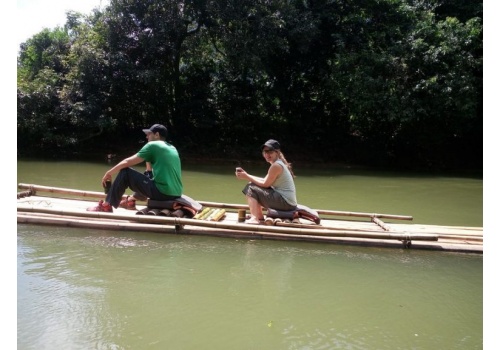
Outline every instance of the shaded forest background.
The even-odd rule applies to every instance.
[[[270,137],[281,141],[288,160],[298,163],[340,163],[408,169],[445,170],[483,170],[482,46],[483,24],[482,2],[473,0],[162,0],[111,0],[109,6],[85,14],[69,11],[64,26],[41,31],[20,45],[17,70],[17,106],[18,156],[76,158],[115,154],[119,157],[135,153],[146,140],[141,129],[160,122],[169,128],[169,141],[179,149],[181,156],[210,159],[260,159],[259,146]]]

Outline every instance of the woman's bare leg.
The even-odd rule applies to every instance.
[[[251,215],[258,220],[264,220],[264,217],[262,211],[262,207],[257,201],[257,200],[252,197],[246,196],[249,207]]]

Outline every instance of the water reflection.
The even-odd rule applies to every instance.
[[[204,237],[96,231],[18,225],[18,336],[20,348],[44,347],[85,348],[142,348],[148,344],[153,348],[174,347],[233,349],[238,348],[333,348],[337,346],[355,348],[386,348],[403,347],[426,348],[429,343],[444,349],[461,341],[476,349],[482,340],[482,257],[468,255],[288,242],[239,240]],[[455,332],[461,330],[460,338]]]

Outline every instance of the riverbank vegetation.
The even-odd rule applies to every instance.
[[[169,140],[184,154],[204,158],[259,158],[258,148],[266,139],[275,138],[282,143],[290,160],[306,160],[310,162],[337,162],[377,166],[419,169],[482,169],[483,150],[482,117],[482,2],[466,0],[308,0],[185,0],[111,0],[109,6],[84,14],[68,11],[65,26],[42,30],[20,46],[18,58],[17,113],[18,156],[78,157],[90,154],[131,154],[146,140],[141,129],[161,122],[171,130]]]

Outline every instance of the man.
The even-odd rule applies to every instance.
[[[129,197],[123,201],[120,200],[128,187],[143,198],[149,198],[155,200],[172,200],[181,196],[183,192],[183,186],[181,176],[181,163],[177,149],[172,145],[166,142],[167,132],[167,128],[160,124],[155,124],[148,129],[142,129],[146,134],[148,141],[136,154],[124,159],[105,173],[102,179],[103,187],[107,180],[112,181],[112,174],[118,173],[110,188],[105,200],[101,200],[96,207],[87,208],[88,211],[113,212],[113,208],[122,207],[135,210],[135,199],[130,200]],[[143,162],[150,163],[153,175],[152,179],[148,176],[133,169],[131,167]]]

